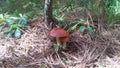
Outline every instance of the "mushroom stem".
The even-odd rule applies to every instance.
[[[63,49],[67,48],[66,47],[66,42],[63,42]]]
[[[56,37],[56,41],[58,46],[62,45],[61,44],[59,37]]]

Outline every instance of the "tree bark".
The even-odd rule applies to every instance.
[[[44,8],[45,16],[44,22],[48,24],[50,24],[52,21],[52,6],[53,0],[45,0],[45,4]]]

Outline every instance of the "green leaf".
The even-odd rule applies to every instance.
[[[17,30],[16,28],[14,36],[17,38],[20,38],[21,36],[21,32],[18,28]]]
[[[58,26],[60,26],[62,28],[66,28],[68,26],[67,23],[62,22],[58,22]]]
[[[13,24],[12,26],[11,24],[11,29],[14,30],[16,30],[18,28],[18,24]]]
[[[85,30],[85,26],[80,26],[79,30],[82,34]]]
[[[58,45],[54,45],[54,49],[57,51],[59,51],[59,46]]]
[[[41,68],[48,68],[44,65],[42,65]]]
[[[4,21],[5,20],[0,18],[0,23],[3,23]]]
[[[76,22],[72,23],[71,27],[66,31],[70,32],[76,29],[79,24],[83,25],[84,23],[84,19],[79,19],[81,20],[75,21]]]
[[[13,35],[14,31],[15,30],[8,30],[4,32],[7,34],[7,37],[11,37]]]
[[[6,0],[7,3],[11,3],[13,1],[9,0]]]
[[[13,22],[9,20],[5,22],[7,25],[7,26],[11,26],[13,23]]]
[[[19,27],[23,28],[24,29],[27,24],[27,19],[26,18],[22,16],[19,22]]]
[[[13,15],[17,16],[18,14],[19,16],[19,13],[17,9],[13,12]]]
[[[0,26],[0,31],[2,31],[3,27],[4,26]]]
[[[78,22],[74,22],[76,23],[72,23],[71,27],[68,29],[68,32],[70,32],[76,29],[78,24],[80,23]]]
[[[20,20],[20,24],[22,25],[26,25],[27,24],[27,20],[23,18],[23,19]]]
[[[21,23],[27,24],[27,18],[25,17],[28,17],[24,15],[24,16],[21,14],[19,14],[21,18],[20,24]]]
[[[91,29],[93,28],[89,26],[86,28],[88,28],[88,32],[93,38],[94,33],[94,29]]]
[[[4,17],[4,15],[2,14],[0,14],[0,19],[3,19]]]

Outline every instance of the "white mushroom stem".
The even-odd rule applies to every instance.
[[[66,42],[63,42],[63,49],[67,48],[66,47]]]
[[[56,41],[58,46],[62,45],[61,44],[59,37],[56,37]]]

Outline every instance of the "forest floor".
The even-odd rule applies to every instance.
[[[55,52],[54,46],[56,43],[57,42],[53,38],[49,36],[49,31],[50,31],[49,27],[44,24],[40,23],[34,27],[29,29],[24,32],[20,39],[10,38],[5,38],[5,37],[1,32],[0,35],[0,68],[119,68],[120,66],[120,28],[120,24],[115,25],[109,29],[108,30],[108,31],[101,32],[101,34],[96,34],[96,37],[93,39],[91,39],[89,35],[86,35],[82,36],[79,31],[77,31],[69,35],[70,40],[67,45],[66,49],[61,49],[57,52],[56,50]]]

